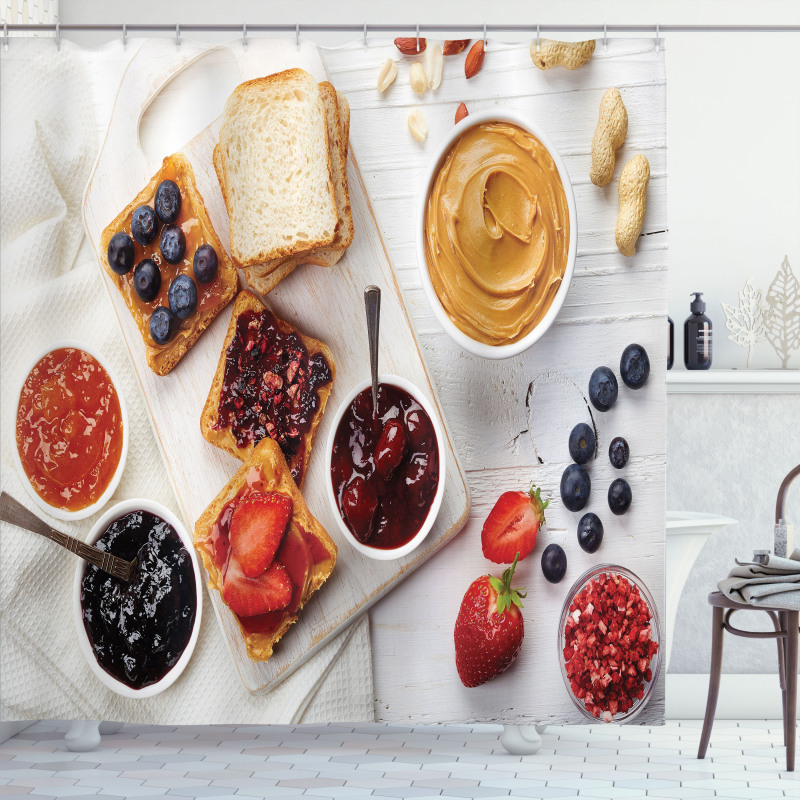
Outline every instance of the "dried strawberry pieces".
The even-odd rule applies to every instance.
[[[283,333],[270,311],[246,311],[237,318],[235,334],[226,352],[223,382],[220,396],[219,415],[214,425],[215,429],[229,428],[240,448],[269,436],[278,442],[289,464],[295,482],[299,485],[302,481],[303,437],[310,429],[319,405],[318,389],[333,379],[330,367],[322,354],[318,353],[310,357],[299,335],[293,331]]]
[[[573,693],[593,716],[608,722],[616,715],[628,712],[636,701],[642,699],[646,682],[652,680],[651,661],[659,645],[651,639],[651,613],[637,586],[624,577],[615,573],[606,573],[593,578],[572,600],[565,627],[565,644],[563,652],[567,676]]]

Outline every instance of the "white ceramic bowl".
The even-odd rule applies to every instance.
[[[542,337],[554,322],[566,298],[574,271],[577,248],[578,229],[574,196],[570,179],[565,164],[552,142],[539,125],[528,117],[511,110],[497,108],[471,114],[455,125],[449,135],[443,138],[436,146],[424,176],[417,207],[416,224],[417,261],[422,284],[429,303],[436,317],[449,336],[464,349],[473,354],[488,359],[504,359],[518,355],[526,350]],[[435,291],[429,274],[425,249],[425,213],[429,192],[445,157],[454,143],[468,129],[478,124],[495,121],[513,123],[526,130],[540,140],[553,158],[564,189],[567,202],[570,226],[570,238],[566,268],[561,284],[549,309],[543,318],[530,333],[518,341],[504,345],[490,345],[471,338],[454,324],[443,307]]]
[[[135,699],[151,697],[165,690],[175,682],[187,665],[192,655],[199,633],[202,615],[202,601],[203,585],[192,538],[180,520],[168,509],[157,502],[145,499],[129,499],[116,504],[105,512],[94,524],[86,541],[90,544],[95,544],[113,521],[133,511],[144,510],[161,518],[174,528],[190,556],[196,584],[196,614],[190,639],[179,659],[169,672],[159,681],[140,689],[134,689],[117,680],[99,664],[93,652],[83,621],[81,598],[81,584],[87,565],[82,559],[76,568],[73,590],[73,611],[79,647],[91,670],[106,687],[122,696]]]
[[[31,371],[44,356],[56,349],[67,348],[80,349],[94,357],[107,372],[116,391],[119,400],[123,431],[122,447],[117,468],[107,488],[96,502],[79,510],[71,511],[50,505],[36,492],[24,470],[16,443],[16,428],[14,434],[13,454],[19,477],[30,497],[41,510],[55,518],[67,521],[75,521],[85,519],[101,510],[113,495],[121,479],[126,462],[129,442],[128,416],[125,400],[120,388],[120,384],[114,372],[106,360],[95,348],[75,340],[60,340],[50,344],[39,352],[31,361],[18,385],[15,400],[18,406],[22,389]],[[16,427],[16,412],[13,420]]]
[[[391,549],[382,549],[365,545],[356,538],[345,523],[340,512],[331,477],[332,458],[335,436],[342,418],[356,396],[365,389],[371,386],[371,379],[360,382],[349,392],[340,405],[334,417],[326,449],[326,464],[325,469],[326,491],[332,511],[343,536],[359,553],[377,560],[393,560],[409,554],[424,540],[432,528],[441,506],[445,487],[445,461],[444,432],[433,403],[424,395],[416,385],[401,377],[393,375],[379,375],[379,383],[395,386],[407,392],[420,404],[431,420],[437,441],[439,464],[439,478],[436,492],[427,516],[417,534],[409,541],[400,547]]]

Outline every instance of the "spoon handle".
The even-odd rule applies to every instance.
[[[106,572],[127,582],[130,581],[131,573],[136,561],[129,562],[109,552],[101,550],[53,528],[4,491],[0,495],[0,519],[16,526],[38,534],[56,543]]]
[[[370,285],[365,288],[364,294],[367,322],[370,357],[370,361],[372,384],[373,416],[377,416],[378,365],[378,349],[381,291],[378,286]]]

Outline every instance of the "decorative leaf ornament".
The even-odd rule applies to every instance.
[[[771,309],[762,301],[762,292],[752,286],[750,278],[739,293],[739,307],[735,308],[725,302],[721,303],[726,319],[726,328],[732,333],[727,337],[738,345],[748,348],[746,367],[748,367],[753,347],[766,337],[766,325],[772,313]]]
[[[782,362],[782,368],[786,370],[792,352],[800,347],[800,282],[792,271],[786,255],[768,290],[766,300],[770,310],[769,316],[765,323],[766,337]]]

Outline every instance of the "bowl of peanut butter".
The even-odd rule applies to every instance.
[[[539,125],[514,111],[495,109],[470,115],[457,124],[450,135],[439,144],[425,177],[417,212],[417,255],[422,283],[432,309],[447,333],[464,349],[483,358],[500,359],[518,355],[538,341],[551,326],[563,304],[573,275],[577,246],[577,228],[574,195],[564,162]]]

